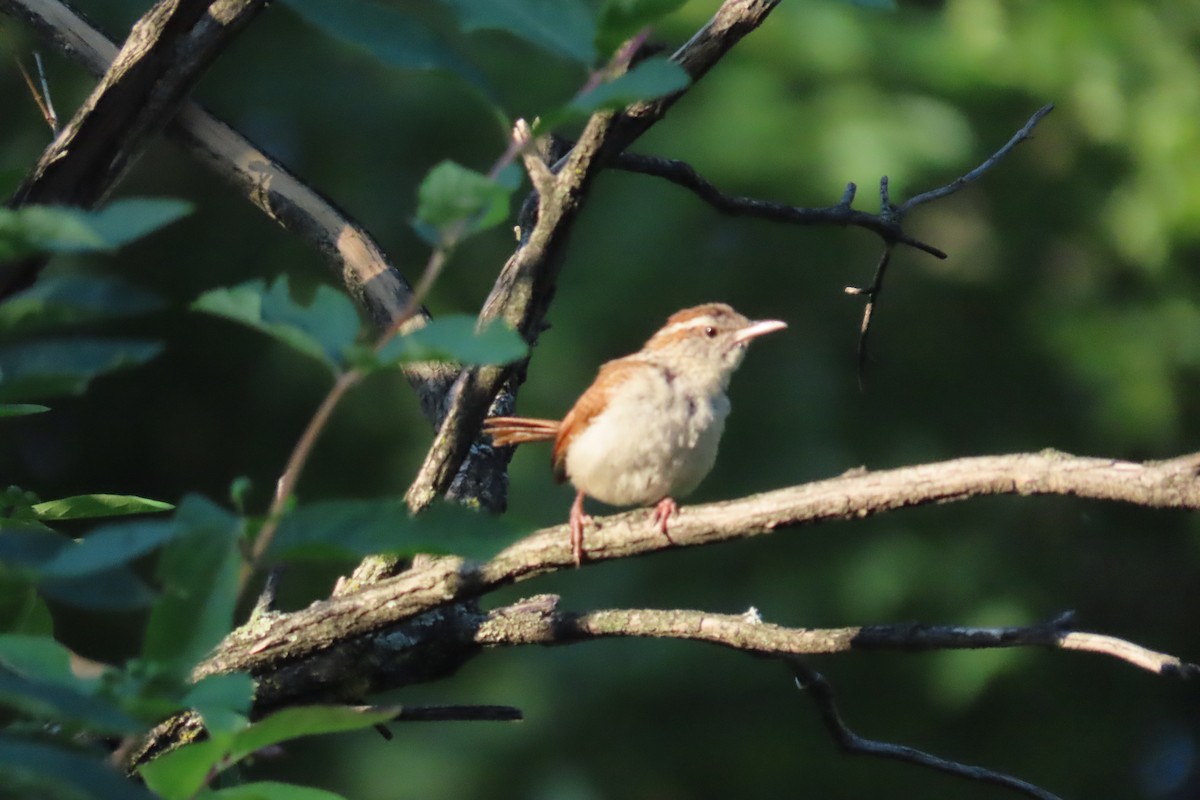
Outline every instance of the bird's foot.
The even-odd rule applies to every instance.
[[[668,531],[668,526],[670,517],[678,512],[678,506],[675,500],[670,497],[665,497],[656,504],[652,517],[652,525],[660,531],[672,545],[675,544]]]
[[[571,536],[572,555],[577,568],[581,565],[583,556],[583,540],[584,526],[593,522],[592,517],[583,511],[583,493],[579,492],[572,506],[569,515],[569,525]]]

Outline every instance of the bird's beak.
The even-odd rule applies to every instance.
[[[773,332],[781,330],[787,327],[786,323],[778,320],[764,320],[753,322],[748,326],[738,331],[734,338],[735,343],[742,343],[754,338]]]

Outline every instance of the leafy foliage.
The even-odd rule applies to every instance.
[[[44,253],[78,253],[114,250],[190,213],[191,204],[178,200],[139,198],[116,200],[101,209],[90,211],[67,207],[27,206],[16,209],[0,208],[0,261],[14,260]]]

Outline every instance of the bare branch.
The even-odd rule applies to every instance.
[[[1026,647],[1087,651],[1110,656],[1157,674],[1200,678],[1200,666],[1115,637],[1069,630],[1073,617],[1068,614],[1038,625],[991,628],[915,624],[857,626],[828,629],[791,628],[763,622],[756,612],[736,616],[688,610],[622,609],[577,613],[557,612],[555,595],[540,595],[489,613],[474,633],[474,641],[483,646],[556,645],[605,638],[664,638],[706,642],[766,657],[845,653],[856,650],[918,651]]]
[[[1083,458],[1047,450],[1041,453],[971,458],[879,472],[861,472],[727,502],[681,508],[673,524],[670,542],[646,525],[645,509],[597,519],[598,529],[588,531],[586,563],[642,555],[675,547],[697,546],[767,534],[780,529],[838,520],[852,520],[904,508],[998,494],[1057,495],[1133,503],[1150,508],[1200,509],[1200,453],[1160,462],[1135,463],[1109,459]],[[357,637],[362,637],[424,614],[445,615],[470,613],[453,604],[541,574],[574,567],[566,524],[535,532],[483,564],[454,557],[431,559],[397,576],[291,613],[271,616],[230,635],[208,662],[199,668],[198,675],[231,670],[262,671],[280,663],[292,663]],[[436,627],[427,619],[419,629],[426,632]]]
[[[724,194],[686,162],[632,153],[622,153],[611,165],[616,169],[658,177],[690,190],[718,211],[729,216],[745,216],[798,225],[835,225],[860,227],[875,233],[885,241],[907,245],[942,259],[947,257],[946,252],[906,234],[897,222],[885,219],[881,216],[850,208],[853,191],[834,206],[812,208],[787,205],[750,197],[735,196]]]
[[[524,717],[520,709],[511,706],[493,705],[431,705],[427,706],[402,706],[393,721],[398,722],[484,721],[521,721]]]
[[[1021,129],[1002,147],[977,167],[946,185],[923,193],[909,199],[896,210],[902,216],[915,207],[947,196],[957,191],[967,184],[976,180],[995,165],[1020,143],[1031,137],[1034,127],[1055,108],[1052,103],[1048,103],[1035,112]]]
[[[832,686],[823,676],[797,659],[786,660],[793,673],[797,687],[808,694],[813,700],[823,721],[835,741],[847,752],[851,754],[893,759],[915,764],[972,780],[1008,788],[1039,800],[1060,800],[1057,796],[1025,781],[981,767],[967,765],[941,758],[908,746],[892,744],[864,738],[850,730],[841,718]]]

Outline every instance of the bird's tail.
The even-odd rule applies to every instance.
[[[542,441],[554,441],[558,435],[559,421],[518,417],[492,417],[484,421],[483,430],[489,435],[496,446],[505,446]]]

